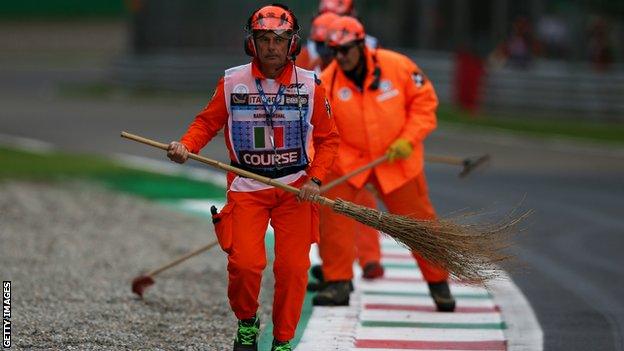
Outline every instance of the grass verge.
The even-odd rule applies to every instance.
[[[472,115],[458,110],[452,107],[445,105],[441,105],[438,111],[438,118],[442,124],[446,123],[472,127],[486,128],[511,131],[537,136],[554,136],[605,142],[624,145],[624,123],[592,121],[585,121],[566,119],[545,119],[533,116],[529,118],[523,118],[518,116],[512,117],[507,117],[485,114]]]
[[[222,197],[225,191],[217,186],[211,184],[193,180],[183,176],[172,176],[153,173],[121,166],[105,158],[91,155],[77,155],[62,153],[52,153],[40,154],[0,147],[0,159],[4,165],[0,169],[0,182],[12,179],[39,181],[61,181],[71,179],[81,179],[98,181],[115,190],[133,193],[151,199],[204,198]]]

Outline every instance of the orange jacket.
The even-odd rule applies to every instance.
[[[334,160],[339,142],[339,136],[333,119],[329,114],[325,91],[321,85],[315,85],[314,111],[311,118],[313,145],[315,152],[314,158],[307,170],[308,175],[322,180]],[[225,126],[225,135],[229,135],[227,123],[229,114],[226,106],[224,88],[224,79],[221,78],[210,102],[196,117],[181,140],[190,152],[197,153],[202,148]],[[292,74],[292,65],[288,65],[276,80],[285,85],[291,84],[290,78]],[[252,64],[252,73],[256,78],[266,79],[255,61]],[[226,144],[230,153],[230,159],[235,160],[229,140],[226,137]]]
[[[307,46],[302,48],[301,53],[297,56],[296,63],[297,66],[305,69],[314,71],[318,67],[320,67],[321,63],[321,59],[317,56],[313,58]]]
[[[392,51],[381,49],[373,50],[365,49],[367,75],[362,93],[351,80],[347,78],[334,60],[322,73],[322,80],[332,107],[332,111],[341,139],[338,155],[332,170],[341,175],[362,166],[384,155],[391,144],[398,138],[405,138],[413,144],[414,151],[408,159],[383,164],[350,179],[349,182],[356,187],[362,187],[374,170],[384,195],[400,187],[420,174],[423,169],[424,138],[436,127],[436,111],[438,100],[432,85],[424,76],[416,64],[407,57]],[[375,79],[375,66],[381,70],[379,87],[376,91],[369,88]]]

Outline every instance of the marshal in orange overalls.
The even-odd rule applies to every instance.
[[[401,138],[410,142],[414,148],[412,154],[406,159],[384,164],[353,177],[347,183],[335,187],[326,194],[330,198],[339,198],[352,202],[360,196],[366,183],[371,183],[377,190],[390,213],[408,216],[419,219],[432,219],[437,216],[429,198],[423,169],[424,139],[436,126],[435,112],[438,102],[433,86],[410,59],[400,54],[384,49],[372,50],[368,48],[364,50],[367,72],[362,91],[345,75],[335,61],[323,72],[322,77],[341,139],[338,156],[326,180],[328,182],[366,164],[384,155],[392,143]],[[320,254],[323,261],[323,275],[328,282],[353,279],[352,263],[354,258],[355,220],[334,214],[331,210],[321,209],[321,229]],[[448,279],[448,272],[427,262],[414,252],[413,256],[417,261],[427,282],[440,282]],[[377,70],[379,74],[378,89],[371,88]]]
[[[273,175],[264,175],[299,188],[310,177],[323,179],[334,158],[339,139],[333,120],[329,115],[324,90],[312,73],[298,68],[296,77],[290,63],[276,79],[266,79],[258,68],[258,64],[255,59],[252,63],[227,70],[208,106],[196,117],[181,141],[190,152],[196,153],[224,127],[225,141],[232,161],[236,166],[256,172],[278,172]],[[295,195],[250,179],[228,173],[227,203],[219,215],[222,220],[215,226],[221,248],[228,253],[228,295],[231,307],[239,321],[252,318],[257,312],[262,273],[267,263],[264,240],[269,220],[275,232],[275,261],[273,267],[275,282],[273,309],[274,337],[278,340],[289,340],[293,338],[300,315],[306,288],[310,245],[318,239],[318,217],[316,205],[309,202],[299,202]],[[270,98],[278,102],[274,127],[265,123],[265,113],[259,101],[256,79]],[[316,152],[314,161],[306,167],[304,151],[313,145]],[[297,108],[299,95],[303,101],[303,111]],[[280,96],[278,87],[285,87],[284,94]]]

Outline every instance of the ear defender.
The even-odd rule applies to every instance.
[[[302,46],[301,41],[301,39],[299,35],[295,33],[292,37],[288,55],[290,57],[294,60],[296,57],[301,51]]]
[[[244,49],[245,53],[249,56],[254,57],[256,56],[256,52],[255,43],[253,39],[253,34],[248,34],[244,41]]]
[[[290,41],[288,56],[293,59],[301,52],[302,43],[301,38],[298,34],[300,29],[297,18],[293,12],[286,6],[281,4],[272,4],[269,6],[277,6],[288,12],[293,21],[293,29],[292,27],[293,34]],[[253,36],[252,23],[255,14],[263,8],[261,7],[253,12],[248,19],[244,30],[248,33],[244,41],[244,50],[246,54],[252,57],[257,57],[257,52]]]

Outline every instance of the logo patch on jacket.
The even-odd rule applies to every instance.
[[[338,95],[339,99],[343,101],[347,101],[351,99],[352,95],[352,93],[351,89],[347,87],[343,87],[338,91]]]
[[[415,72],[413,73],[412,74],[412,79],[418,88],[420,88],[424,85],[426,80],[423,74],[419,72]]]

